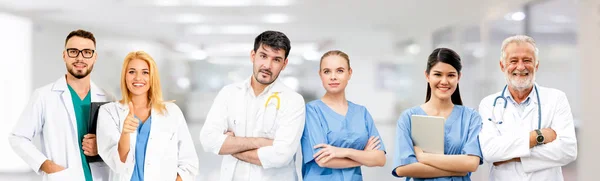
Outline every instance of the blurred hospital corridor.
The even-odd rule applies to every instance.
[[[597,115],[600,85],[597,74],[600,64],[597,53],[600,48],[600,0],[377,0],[373,1],[361,0],[115,0],[111,1],[39,0],[0,0],[0,124],[0,180],[37,181],[42,179],[11,148],[8,137],[22,113],[34,90],[55,81],[67,72],[61,53],[65,48],[65,36],[73,30],[84,29],[94,33],[97,40],[96,48],[97,60],[90,75],[93,82],[117,98],[121,98],[120,82],[123,60],[129,52],[142,50],[153,56],[158,67],[164,100],[174,100],[184,114],[197,154],[200,168],[196,181],[219,181],[222,156],[204,151],[199,139],[200,131],[217,94],[226,85],[248,79],[253,73],[253,65],[250,58],[254,38],[263,31],[274,30],[284,32],[291,41],[288,64],[278,77],[280,81],[301,95],[306,103],[321,98],[326,92],[319,76],[320,57],[329,50],[342,50],[349,55],[352,72],[345,94],[348,100],[367,107],[386,147],[386,164],[382,167],[362,167],[364,181],[405,180],[392,176],[397,122],[402,112],[425,102],[427,81],[424,73],[428,57],[434,49],[444,47],[452,49],[460,55],[462,63],[460,89],[463,105],[477,110],[481,100],[488,95],[502,91],[507,81],[499,65],[502,42],[505,38],[519,34],[528,35],[535,39],[539,53],[539,67],[535,75],[535,84],[564,91],[570,105],[577,138],[577,159],[562,168],[565,181],[594,181],[600,160],[600,146],[596,140],[600,122]],[[488,181],[491,167],[489,163],[483,163],[471,176],[472,181]],[[297,173],[301,180],[302,152],[299,147],[295,159]]]

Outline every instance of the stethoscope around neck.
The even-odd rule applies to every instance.
[[[495,109],[498,99],[500,99],[504,101],[503,107],[502,109],[501,118],[505,117],[504,116],[504,111],[507,107],[508,100],[504,97],[504,95],[508,85],[506,85],[503,89],[503,90],[500,96],[496,97],[494,100],[492,110],[492,117],[488,118],[488,120],[494,123],[498,124],[502,124],[503,122],[503,120],[497,120],[498,117],[496,116],[495,111],[497,109]],[[539,92],[536,85],[534,85],[534,89],[536,92],[536,96],[538,103],[538,129],[541,129],[541,119],[542,121],[541,112],[541,104],[539,94]],[[494,119],[491,118],[493,117]]]

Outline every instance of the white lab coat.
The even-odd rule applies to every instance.
[[[144,171],[144,180],[149,181],[158,181],[175,180],[178,173],[184,181],[193,181],[198,173],[199,163],[196,151],[185,118],[179,107],[175,103],[165,102],[166,110],[163,116],[153,109],[151,113],[152,120],[149,137],[147,144]],[[130,134],[130,150],[126,159],[125,163],[121,162],[117,148],[123,126],[124,121],[129,113],[128,105],[117,102],[112,102],[101,106],[98,113],[97,133],[98,151],[100,155],[111,169],[109,181],[129,181],[133,173],[135,161],[137,131]]]
[[[305,119],[305,105],[303,97],[277,80],[270,87],[265,89],[264,96],[260,96],[262,100],[258,101],[260,103],[257,115],[257,123],[248,123],[246,112],[247,91],[253,91],[249,86],[250,77],[245,81],[225,86],[217,95],[209,112],[200,133],[200,141],[205,151],[218,154],[226,138],[225,131],[233,131],[237,137],[262,137],[274,139],[273,146],[262,147],[258,149],[258,156],[263,167],[251,164],[249,181],[293,181],[298,179],[295,167],[295,154],[300,145],[300,141],[303,131]],[[241,161],[230,155],[224,155],[221,166],[220,177],[220,181],[232,181],[237,164],[243,164]],[[280,98],[280,109],[274,118],[264,118],[272,116],[265,116],[265,104],[269,96],[277,91]],[[254,130],[246,132],[245,128],[247,124],[255,124]],[[269,106],[276,106],[276,99],[271,99]]]
[[[55,82],[42,87],[35,90],[9,137],[9,141],[14,151],[38,174],[43,174],[43,180],[48,181],[85,180],[81,160],[76,118],[70,92],[68,88],[65,76],[63,76]],[[104,162],[94,162],[89,164],[94,180],[106,180],[108,175],[108,168]],[[99,102],[112,101],[114,98],[91,82],[91,102]],[[66,168],[65,170],[50,174],[43,173],[40,168],[42,164],[46,160],[51,160],[57,164]],[[42,149],[38,150],[33,142],[38,135],[41,140]]]
[[[530,99],[531,103],[525,108],[522,114],[523,119],[519,119],[515,112],[517,108],[509,100],[504,115],[504,120],[502,124],[495,124],[487,119],[492,117],[492,106],[495,98],[501,94],[501,92],[496,93],[488,96],[482,100],[479,107],[479,111],[483,121],[483,126],[479,136],[484,160],[491,165],[490,178],[491,181],[535,181],[539,180],[550,181],[563,181],[563,176],[561,167],[575,160],[577,156],[577,145],[571,109],[566,96],[562,91],[555,89],[538,86],[542,112],[542,121],[541,128],[551,128],[556,132],[557,138],[552,142],[529,149],[529,133],[538,128],[538,101],[535,90]],[[509,162],[496,167],[491,163],[510,159],[520,157],[521,162]],[[500,118],[499,110],[504,104],[497,103],[496,108],[496,114]],[[506,89],[505,97],[511,95]]]

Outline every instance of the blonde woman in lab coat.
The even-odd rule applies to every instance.
[[[198,172],[198,158],[184,116],[176,104],[163,101],[158,72],[155,61],[144,51],[130,52],[124,60],[121,79],[121,91],[123,98],[119,101],[103,105],[99,110],[97,131],[98,151],[100,155],[111,169],[110,180],[128,181],[147,180],[145,181],[158,180],[162,181],[171,180],[194,180]]]

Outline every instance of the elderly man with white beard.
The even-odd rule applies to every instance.
[[[540,62],[538,58],[538,49],[534,40],[530,37],[522,35],[517,35],[504,39],[501,50],[500,69],[504,73],[507,85],[501,91],[485,97],[479,105],[479,110],[483,123],[482,129],[479,135],[482,152],[484,160],[492,165],[489,181],[511,181],[515,180],[526,181],[538,180],[553,181],[562,181],[563,177],[561,167],[575,160],[577,156],[577,141],[575,135],[572,112],[565,93],[556,89],[543,87],[535,83],[535,78]]]

